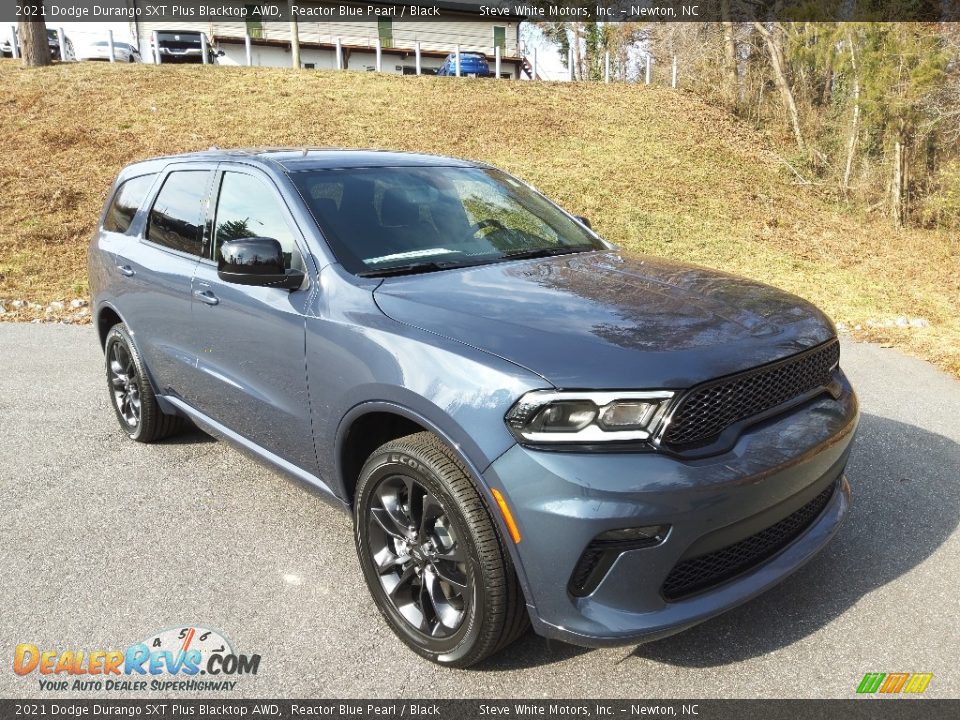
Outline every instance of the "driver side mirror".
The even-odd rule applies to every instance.
[[[299,288],[305,277],[303,272],[296,270],[286,270],[282,248],[279,242],[274,238],[254,237],[223,242],[218,253],[218,276],[226,282],[243,285],[282,288],[292,290]]]
[[[588,228],[592,229],[592,225],[589,219],[583,216],[574,216],[576,219]]]

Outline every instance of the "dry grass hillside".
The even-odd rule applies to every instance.
[[[85,296],[85,252],[106,192],[119,167],[135,159],[208,147],[300,145],[393,148],[450,154],[492,162],[536,185],[575,213],[589,216],[600,233],[629,249],[671,256],[756,277],[812,299],[855,334],[902,346],[960,375],[960,246],[956,237],[928,231],[893,232],[883,218],[862,217],[836,207],[812,188],[798,185],[763,138],[739,127],[722,112],[686,94],[655,87],[591,84],[520,83],[266,69],[73,64],[27,71],[13,61],[0,61],[0,158],[0,296],[8,319],[62,319],[71,310],[47,312],[49,302]],[[43,307],[13,307],[13,300],[25,300]],[[907,319],[922,327],[900,327]]]

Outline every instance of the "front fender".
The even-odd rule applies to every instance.
[[[341,452],[351,425],[365,415],[378,412],[387,412],[399,415],[418,424],[441,438],[453,451],[468,471],[474,484],[484,501],[491,516],[498,527],[500,535],[509,554],[528,607],[531,607],[529,581],[516,544],[510,541],[510,532],[502,515],[497,509],[497,503],[483,474],[493,460],[487,460],[484,452],[462,428],[448,417],[442,422],[420,413],[405,405],[387,401],[369,401],[354,406],[342,419],[336,434],[337,494],[342,498],[348,497],[340,464]],[[501,455],[514,444],[512,440],[497,457]]]

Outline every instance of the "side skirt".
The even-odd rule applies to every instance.
[[[351,508],[334,494],[328,486],[318,477],[287,461],[197,410],[177,397],[168,395],[158,399],[196,423],[200,428],[212,435],[229,443],[255,460],[293,480],[300,482],[309,490],[334,507],[347,514],[351,514]]]

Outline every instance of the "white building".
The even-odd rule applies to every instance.
[[[355,70],[374,70],[376,66],[376,43],[380,40],[382,72],[409,74],[415,73],[415,48],[419,42],[422,73],[435,73],[447,56],[459,46],[461,53],[480,52],[487,56],[492,73],[496,46],[501,48],[501,77],[518,78],[528,65],[521,53],[519,28],[522,17],[512,14],[490,17],[481,15],[473,2],[433,2],[444,10],[443,20],[395,19],[389,16],[372,19],[310,21],[299,18],[297,25],[302,67],[309,69],[334,69],[338,67],[336,55],[338,44],[341,52],[340,68]],[[151,43],[154,31],[204,32],[213,48],[222,52],[216,62],[227,65],[247,65],[246,37],[250,38],[252,66],[291,67],[291,23],[287,21],[266,22],[250,18],[238,21],[187,22],[171,20],[131,21],[131,32],[145,62],[154,62]],[[357,6],[377,5],[384,8],[417,5],[416,0],[391,2],[373,0]],[[302,0],[301,6],[343,5],[320,0]]]

